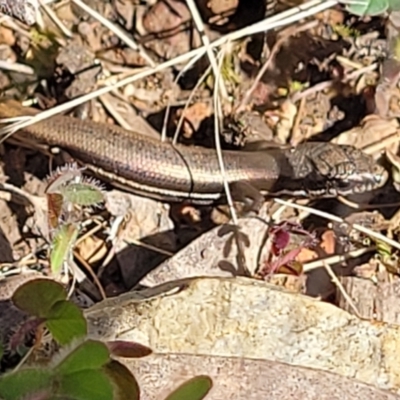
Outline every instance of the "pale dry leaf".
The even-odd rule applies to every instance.
[[[24,23],[28,25],[32,25],[36,23],[37,19],[37,12],[39,5],[36,0],[0,0],[0,11],[6,15],[13,17]]]

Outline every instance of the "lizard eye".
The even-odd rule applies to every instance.
[[[348,194],[352,191],[355,186],[355,183],[352,181],[345,180],[341,179],[343,180],[338,180],[335,188],[338,194]]]

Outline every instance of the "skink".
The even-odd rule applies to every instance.
[[[13,137],[22,142],[36,143],[65,150],[78,162],[95,174],[114,185],[143,196],[170,202],[185,201],[196,204],[210,204],[224,198],[223,181],[215,150],[191,146],[176,145],[152,139],[138,133],[115,126],[81,120],[64,116],[56,116],[27,127],[15,133]],[[293,148],[284,148],[273,147],[260,151],[224,151],[223,156],[227,182],[233,186],[243,181],[264,195],[322,196],[327,197],[365,192],[378,188],[385,184],[388,177],[387,172],[368,155],[350,146],[342,146],[320,142],[308,142]],[[36,110],[22,107],[18,102],[11,100],[0,104],[0,118],[5,118],[37,114]]]

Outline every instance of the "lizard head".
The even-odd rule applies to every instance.
[[[372,158],[373,157],[352,146],[342,145],[338,145],[331,143],[320,143],[307,142],[292,149],[287,158],[291,167],[292,173],[306,195],[312,197],[334,197],[338,195],[346,196],[354,194],[369,192],[381,187],[388,181],[388,172]]]

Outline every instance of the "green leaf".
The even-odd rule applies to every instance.
[[[64,359],[56,368],[57,372],[63,374],[70,374],[86,370],[93,370],[102,368],[107,363],[110,361],[109,352],[105,344],[101,342],[92,340],[87,340],[79,345],[70,353]]]
[[[212,381],[210,377],[201,375],[193,378],[187,381],[181,385],[169,395],[167,397],[165,400],[200,400],[204,399],[212,387]]]
[[[389,0],[389,6],[391,11],[399,11],[400,9],[400,0]]]
[[[84,337],[87,333],[87,323],[80,308],[74,304],[66,300],[62,300],[53,305],[53,307],[49,310],[46,325],[55,340],[63,345],[70,343],[74,339]]]
[[[129,370],[129,369],[119,362],[115,360],[111,360],[103,369],[114,385],[114,400],[140,400],[140,389],[138,384],[135,378]]]
[[[87,181],[88,182],[72,183],[68,184],[61,188],[60,191],[64,197],[64,200],[81,206],[94,206],[103,202],[104,200],[104,196],[100,187],[97,186],[95,182]]]
[[[78,400],[113,400],[113,387],[110,379],[102,368],[110,361],[108,349],[103,343],[92,340],[87,340],[79,345],[63,359],[55,369],[56,374],[59,376],[59,387],[58,394],[64,398],[66,397]]]
[[[17,307],[31,315],[41,318],[47,318],[49,311],[56,302],[67,299],[67,293],[61,284],[48,279],[35,279],[20,286],[14,293],[12,297],[12,301]]]
[[[76,241],[79,232],[79,228],[73,224],[64,224],[56,233],[52,243],[52,246],[50,256],[50,261],[51,269],[54,274],[59,274],[64,263],[68,258]]]
[[[67,398],[71,398],[75,400],[114,400],[112,385],[106,373],[100,370],[89,370],[84,370],[62,376],[59,383],[59,387],[57,391],[57,398],[63,399]]]
[[[50,399],[52,392],[51,386],[52,376],[52,372],[45,369],[26,369],[0,377],[0,398],[3,400],[18,400],[29,395],[33,398],[35,394],[40,394],[39,399]]]
[[[365,15],[370,16],[378,15],[383,13],[389,9],[391,0],[350,0],[348,5],[346,4],[347,9],[354,14],[361,16]]]

